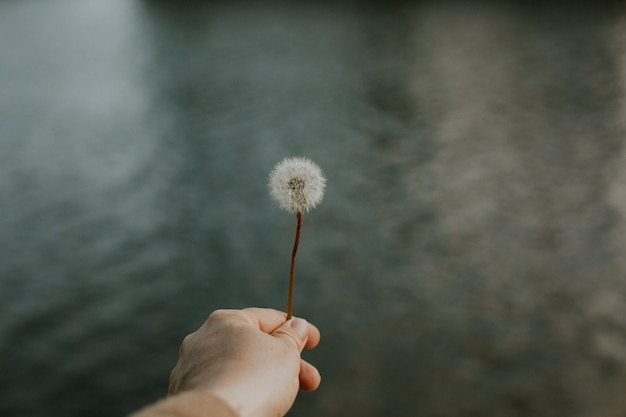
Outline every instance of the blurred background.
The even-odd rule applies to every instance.
[[[300,395],[290,416],[519,416],[624,417],[626,406],[626,6],[618,2],[557,6],[539,2],[260,2],[256,3],[147,0],[0,0],[0,416],[122,416],[164,395],[180,342],[216,309],[258,306],[285,309],[295,218],[280,210],[268,197],[266,178],[273,165],[286,156],[307,156],[324,168],[328,181],[327,195],[319,208],[305,215],[298,261],[295,313],[320,326],[323,343],[304,357],[319,367],[324,381],[318,391]]]

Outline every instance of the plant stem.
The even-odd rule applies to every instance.
[[[292,318],[293,304],[293,300],[295,284],[295,278],[296,256],[299,243],[301,229],[302,223],[302,211],[298,211],[297,216],[297,226],[295,240],[292,253],[290,275],[289,292],[288,296],[287,319],[288,320]]]

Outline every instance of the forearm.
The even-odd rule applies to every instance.
[[[220,398],[206,391],[196,390],[190,391],[171,396],[134,413],[129,417],[239,417],[238,413],[228,404]]]

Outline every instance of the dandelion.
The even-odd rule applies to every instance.
[[[317,206],[323,198],[326,181],[320,168],[307,158],[286,158],[275,166],[269,176],[269,182],[270,194],[277,202],[281,208],[297,215],[297,222],[296,235],[292,253],[287,313],[287,319],[292,318],[294,288],[295,284],[295,273],[296,255],[299,243],[302,221],[302,215],[303,211],[307,212]]]

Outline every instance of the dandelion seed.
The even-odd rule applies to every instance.
[[[270,194],[276,200],[280,207],[292,213],[303,211],[307,212],[317,206],[321,201],[324,195],[325,185],[325,179],[320,168],[314,163],[308,159],[304,158],[286,158],[275,166],[269,177]]]
[[[326,181],[320,168],[313,162],[305,158],[286,158],[275,166],[269,177],[270,194],[276,200],[280,207],[290,212],[297,214],[297,222],[296,235],[292,254],[287,312],[287,321],[292,317],[294,288],[295,284],[295,275],[296,255],[299,243],[302,221],[302,212],[315,208],[321,201],[324,195]]]

